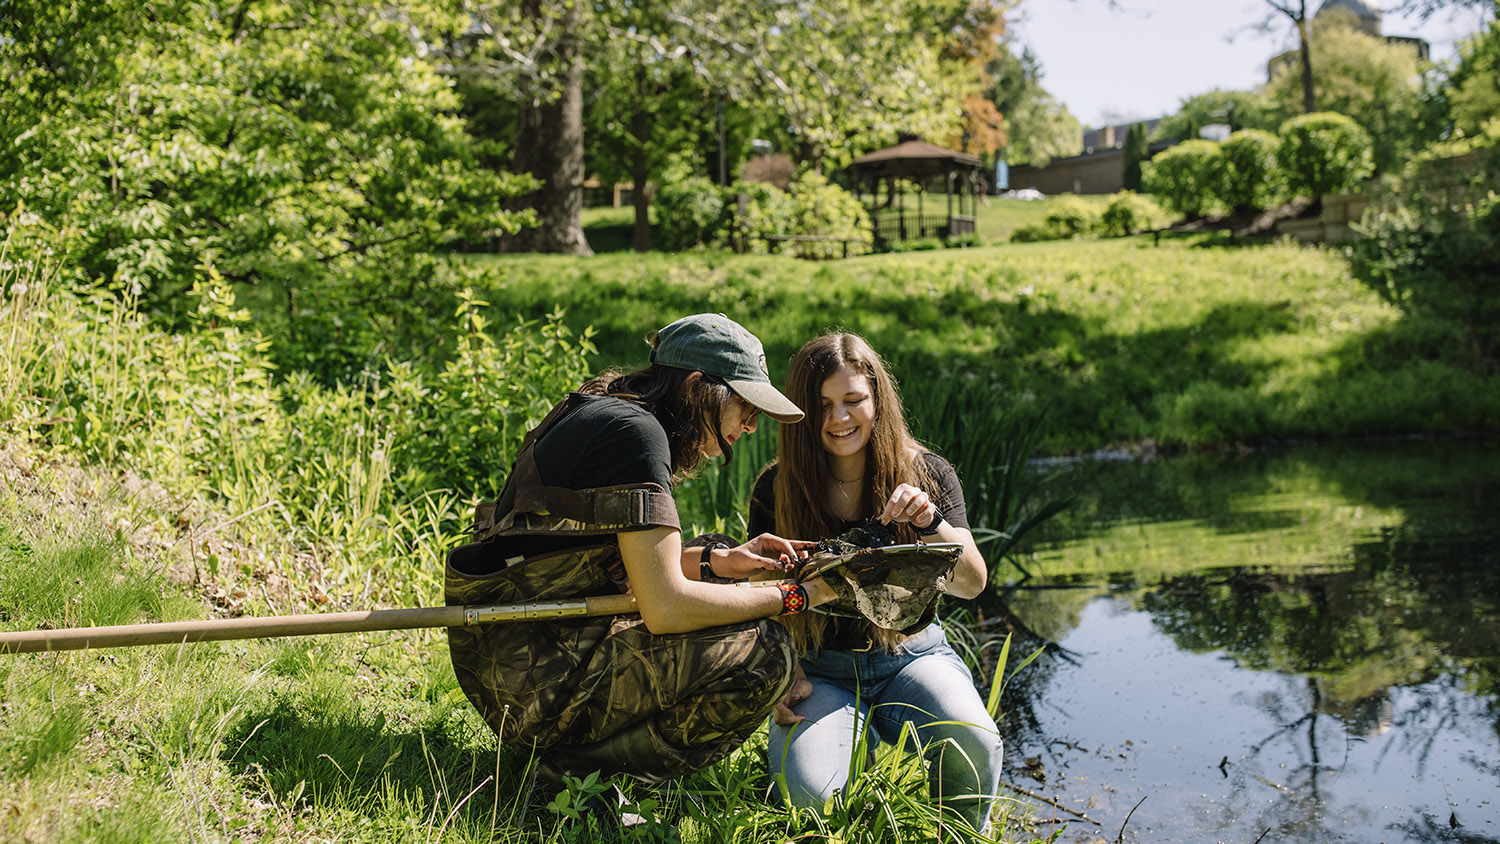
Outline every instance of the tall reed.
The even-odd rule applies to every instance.
[[[977,541],[991,563],[993,578],[999,565],[1008,560],[1025,574],[1029,574],[1014,555],[1019,544],[1031,530],[1071,505],[1070,500],[1045,498],[1043,477],[1028,464],[1039,448],[1045,431],[1045,414],[1027,405],[1006,403],[1004,386],[997,383],[971,383],[965,380],[935,379],[903,388],[904,401],[915,435],[945,457],[954,467],[965,487],[967,513]]]

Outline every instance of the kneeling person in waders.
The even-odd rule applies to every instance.
[[[446,568],[446,601],[451,605],[570,599],[627,592],[635,597],[640,615],[537,621],[514,625],[448,629],[456,677],[469,699],[502,741],[536,753],[540,776],[555,783],[563,774],[622,773],[650,782],[696,771],[724,758],[751,735],[786,693],[794,675],[795,651],[784,627],[768,619],[806,609],[836,597],[823,580],[746,589],[713,581],[791,568],[810,544],[764,534],[736,547],[683,548],[671,483],[710,457],[730,457],[736,439],[755,430],[759,412],[785,423],[802,419],[803,413],[770,384],[761,343],[740,325],[720,315],[700,314],[676,321],[652,335],[651,367],[629,373],[605,372],[569,395],[526,437],[493,512],[482,513],[475,541],[452,552]]]

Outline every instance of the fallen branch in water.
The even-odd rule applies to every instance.
[[[1097,826],[1102,826],[1099,822],[1082,813],[1068,807],[1053,799],[1048,798],[1025,789],[1008,783],[1002,783],[1006,787],[1016,792],[1049,805],[1057,809],[1061,810]]]

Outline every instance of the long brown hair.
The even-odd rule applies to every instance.
[[[677,477],[690,476],[704,461],[703,448],[710,436],[716,439],[727,465],[732,458],[732,445],[723,438],[721,421],[735,395],[722,380],[703,372],[697,380],[689,378],[695,371],[660,365],[653,365],[636,371],[606,370],[582,385],[578,392],[617,397],[640,405],[655,417],[667,433],[673,474]]]
[[[900,483],[912,484],[933,495],[938,487],[921,454],[927,450],[909,432],[895,381],[881,359],[861,336],[845,333],[823,335],[806,343],[791,360],[784,393],[808,414],[805,424],[780,426],[775,486],[775,531],[782,536],[813,539],[837,536],[845,522],[836,514],[826,491],[833,479],[822,443],[822,390],[825,381],[845,365],[868,378],[874,404],[874,423],[865,451],[864,476],[860,485],[858,512],[874,516]],[[824,624],[822,615],[806,614],[784,618],[800,649],[807,650],[820,646]],[[876,643],[889,650],[903,637],[898,632],[871,628]],[[917,538],[909,524],[891,524],[898,541],[913,542]]]

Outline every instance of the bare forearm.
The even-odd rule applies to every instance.
[[[660,528],[619,534],[621,552],[639,610],[648,629],[657,634],[685,632],[779,615],[783,609],[782,590],[773,586],[733,586],[701,582],[688,576],[679,534],[674,530]],[[821,580],[804,584],[811,607],[834,599],[833,593]]]
[[[679,585],[680,591],[672,595],[654,595],[648,599],[638,592],[636,596],[648,629],[657,634],[685,632],[781,615],[783,608],[783,592],[772,581],[755,584],[718,584],[684,580]],[[836,597],[823,581],[817,580],[803,584],[810,606],[817,606]],[[647,604],[652,607],[648,615]]]

